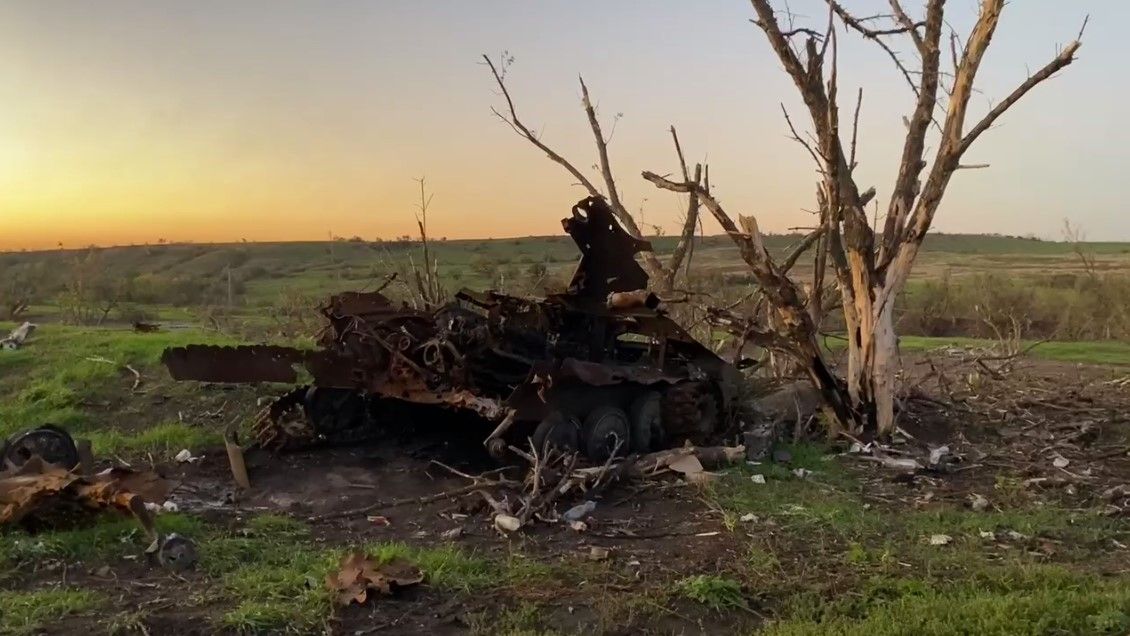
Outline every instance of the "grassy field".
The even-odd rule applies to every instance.
[[[623,562],[645,545],[628,539],[612,562],[590,562],[546,552],[542,541],[493,538],[471,545],[411,536],[382,541],[369,530],[334,536],[297,518],[266,512],[226,519],[188,513],[160,515],[159,528],[194,538],[202,560],[186,584],[167,574],[123,566],[145,543],[131,521],[108,517],[78,527],[29,535],[15,529],[0,532],[0,633],[146,633],[172,607],[158,596],[137,607],[118,598],[115,588],[85,575],[106,566],[155,589],[177,586],[176,612],[211,630],[247,633],[317,633],[340,624],[349,614],[333,607],[321,582],[346,549],[361,548],[381,560],[406,557],[428,572],[426,607],[451,599],[480,604],[467,618],[466,631],[477,634],[619,633],[681,624],[677,631],[714,633],[725,624],[741,632],[777,635],[822,634],[1118,634],[1130,629],[1130,560],[1118,546],[1130,543],[1130,532],[1122,521],[1100,514],[1099,506],[1071,508],[1019,496],[1011,476],[974,487],[994,500],[994,510],[979,513],[954,500],[909,508],[863,473],[815,445],[793,445],[791,464],[734,468],[676,512],[704,523],[735,556],[684,564],[668,562],[670,547],[644,549],[661,564],[643,581],[623,571]],[[40,422],[57,422],[94,441],[98,455],[148,463],[166,463],[181,448],[213,453],[226,417],[251,417],[257,391],[215,393],[202,386],[170,383],[157,363],[163,347],[191,342],[226,342],[224,337],[192,329],[140,335],[123,328],[82,328],[48,325],[22,351],[0,354],[0,435]],[[1079,363],[1125,361],[1126,343],[1048,343],[1032,349],[1032,355]],[[978,348],[992,343],[967,339],[903,338],[904,349],[913,352],[956,346]],[[560,596],[598,618],[576,625],[561,617]],[[201,415],[229,404],[220,420]],[[136,391],[126,363],[142,374]],[[944,545],[930,545],[933,534],[952,538]],[[796,478],[796,468],[813,471],[808,478]],[[755,473],[765,476],[764,485],[750,480]]]
[[[394,297],[407,297],[412,265],[421,263],[420,245],[410,241],[370,242],[349,240],[328,242],[207,245],[185,244],[120,247],[102,249],[0,254],[0,312],[15,299],[31,301],[25,316],[33,320],[86,324],[146,320],[218,326],[241,336],[294,336],[317,328],[313,308],[330,294],[343,290],[374,289],[395,272],[400,277],[386,289]],[[1072,244],[1007,237],[939,234],[930,236],[907,288],[895,306],[899,331],[907,335],[992,337],[1019,324],[1025,338],[1071,340],[1130,340],[1130,243]],[[563,289],[578,257],[570,238],[564,236],[474,241],[435,241],[431,247],[442,284],[449,293],[463,287],[536,295]],[[697,303],[724,305],[749,295],[754,289],[751,275],[726,236],[702,238],[691,259],[691,275],[679,285],[695,293]],[[768,248],[783,254],[799,237],[770,236]],[[811,278],[810,264],[803,258],[791,272],[800,283]],[[654,241],[661,255],[673,247],[673,239],[661,238]],[[1076,250],[1082,250],[1094,266],[1086,266]],[[833,315],[827,330],[838,329]]]
[[[1119,518],[1106,516],[1097,494],[1074,506],[1017,493],[1026,475],[987,467],[977,481],[935,484],[911,492],[815,445],[793,445],[791,465],[744,466],[729,471],[705,490],[669,488],[631,509],[630,516],[652,521],[655,538],[616,536],[614,558],[601,562],[575,556],[598,538],[560,529],[503,539],[488,528],[470,540],[452,542],[427,531],[449,512],[431,509],[381,535],[368,525],[336,528],[265,506],[229,517],[193,511],[159,516],[160,529],[193,537],[202,555],[197,571],[183,579],[137,562],[145,542],[132,522],[112,517],[33,535],[17,530],[0,530],[0,633],[178,633],[189,627],[208,633],[316,633],[367,629],[410,614],[426,627],[392,629],[427,634],[436,608],[451,603],[467,608],[459,628],[474,634],[670,633],[847,634],[1130,634],[1129,532]],[[312,306],[332,291],[371,288],[418,255],[418,246],[405,242],[336,241],[286,244],[158,245],[83,251],[0,254],[0,272],[33,278],[38,287],[26,316],[42,324],[26,349],[0,353],[0,438],[37,424],[54,423],[91,440],[100,459],[163,466],[182,448],[216,457],[224,425],[251,421],[261,397],[277,394],[281,387],[224,388],[172,382],[157,361],[163,348],[185,344],[307,340],[319,325]],[[1025,320],[1022,347],[1055,336],[1031,348],[1026,358],[1058,366],[1067,382],[1081,368],[1106,364],[1105,374],[1119,377],[1129,365],[1130,244],[1087,243],[1097,267],[1088,272],[1069,244],[1003,237],[933,235],[901,304],[901,350],[909,356],[941,354],[954,347],[974,352],[1001,344],[984,336],[1019,316]],[[526,294],[565,280],[577,257],[567,237],[438,242],[434,250],[445,287],[500,287]],[[360,548],[382,560],[407,557],[429,573],[421,595],[364,613],[333,608],[321,582],[346,550]],[[725,237],[707,237],[694,253],[692,285],[719,301],[749,292],[747,272]],[[106,312],[103,327],[72,325],[74,277],[95,272],[98,285],[128,281],[128,297]],[[163,321],[158,334],[135,333],[127,326],[131,315]],[[990,497],[993,509],[975,513],[963,498],[974,492]],[[666,529],[687,526],[689,540],[663,538]],[[784,251],[796,237],[771,237],[770,249]],[[1120,475],[1119,470],[1097,468],[1096,475]],[[796,478],[796,468],[813,471],[809,478]],[[95,575],[105,567],[115,572],[110,579]],[[670,249],[671,239],[659,239],[659,251]],[[931,546],[933,534],[951,539]]]

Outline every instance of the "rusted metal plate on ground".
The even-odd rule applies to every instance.
[[[145,506],[146,502],[158,503],[164,501],[170,491],[166,480],[151,472],[140,472],[122,468],[115,468],[87,477],[47,463],[36,455],[16,470],[0,474],[0,525],[19,523],[30,517],[44,518],[57,514],[71,512],[76,508],[91,510],[112,509],[135,516],[149,535],[155,536],[152,517]]]

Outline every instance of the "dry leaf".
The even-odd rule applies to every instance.
[[[364,604],[368,599],[370,590],[383,595],[389,595],[398,588],[419,584],[424,578],[424,573],[413,564],[401,559],[395,559],[380,565],[376,560],[362,552],[356,551],[343,556],[338,572],[326,575],[326,585],[333,595],[337,604],[345,606],[353,603]]]

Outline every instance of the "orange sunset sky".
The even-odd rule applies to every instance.
[[[506,50],[517,58],[507,78],[522,115],[553,146],[585,168],[596,161],[575,78],[583,73],[607,126],[621,112],[612,142],[613,165],[630,208],[672,232],[682,206],[674,195],[658,192],[638,177],[641,170],[674,171],[675,162],[666,127],[676,124],[690,159],[709,159],[715,191],[733,213],[757,214],[771,232],[806,223],[813,200],[813,166],[804,151],[788,139],[778,103],[784,101],[799,122],[803,115],[794,89],[777,65],[742,0],[518,1],[249,2],[129,0],[92,2],[44,0],[0,3],[0,250],[169,241],[300,240],[339,236],[389,237],[412,232],[417,176],[426,175],[433,193],[432,234],[454,238],[553,234],[567,208],[584,194],[563,171],[493,118],[489,108],[500,103],[478,55]],[[1130,3],[1122,0],[1016,0],[1009,4],[986,63],[976,108],[982,112],[1074,37],[1085,14],[1092,14],[1079,61],[1048,85],[1038,87],[974,148],[967,161],[992,163],[992,169],[959,172],[935,226],[944,231],[996,232],[1057,237],[1065,216],[1086,229],[1089,239],[1130,240],[1123,185],[1130,165],[1130,134],[1122,116],[1130,91],[1125,25],[1130,22]],[[860,180],[876,185],[881,201],[896,169],[903,115],[914,98],[882,53],[846,34],[842,37],[842,96],[864,85]],[[972,22],[975,1],[951,2],[954,26],[964,32]],[[794,12],[823,20],[821,0],[792,0]],[[882,12],[886,0],[848,2],[861,14]]]

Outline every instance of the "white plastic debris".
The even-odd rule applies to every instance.
[[[760,474],[755,474],[751,476],[752,482],[756,484],[765,484],[766,480],[764,475],[759,473]]]
[[[929,465],[936,466],[942,462],[950,453],[950,449],[948,445],[944,445],[931,449],[928,460]]]
[[[797,468],[792,470],[793,474],[800,479],[804,479],[811,475],[813,471],[803,468]]]
[[[568,522],[584,520],[583,519],[596,509],[596,502],[591,500],[586,501],[571,508],[563,514],[563,519]]]
[[[599,546],[590,546],[589,559],[596,561],[604,560],[608,559],[610,555],[610,551],[608,548]]]
[[[36,330],[37,325],[29,322],[25,322],[15,329],[6,338],[0,338],[0,348],[7,350],[15,350],[20,348],[28,337]]]
[[[980,531],[979,536],[983,539],[995,539],[995,533],[991,531]]]
[[[202,457],[192,455],[191,451],[187,449],[183,449],[175,455],[174,460],[179,463],[195,463],[203,459]]]
[[[494,524],[496,528],[504,532],[513,532],[518,530],[521,526],[521,522],[518,518],[511,515],[500,514],[495,516],[494,520]]]
[[[161,511],[167,513],[175,513],[179,511],[179,506],[174,502],[170,500],[166,500],[161,506]]]
[[[935,534],[930,536],[928,541],[929,545],[936,546],[942,546],[947,545],[952,542],[953,538],[951,536],[944,534]]]
[[[970,494],[970,505],[973,510],[979,512],[985,511],[989,508],[990,504],[989,500],[985,497],[976,493]]]
[[[752,513],[748,513],[740,516],[740,521],[744,523],[753,523],[758,521],[758,517]]]

